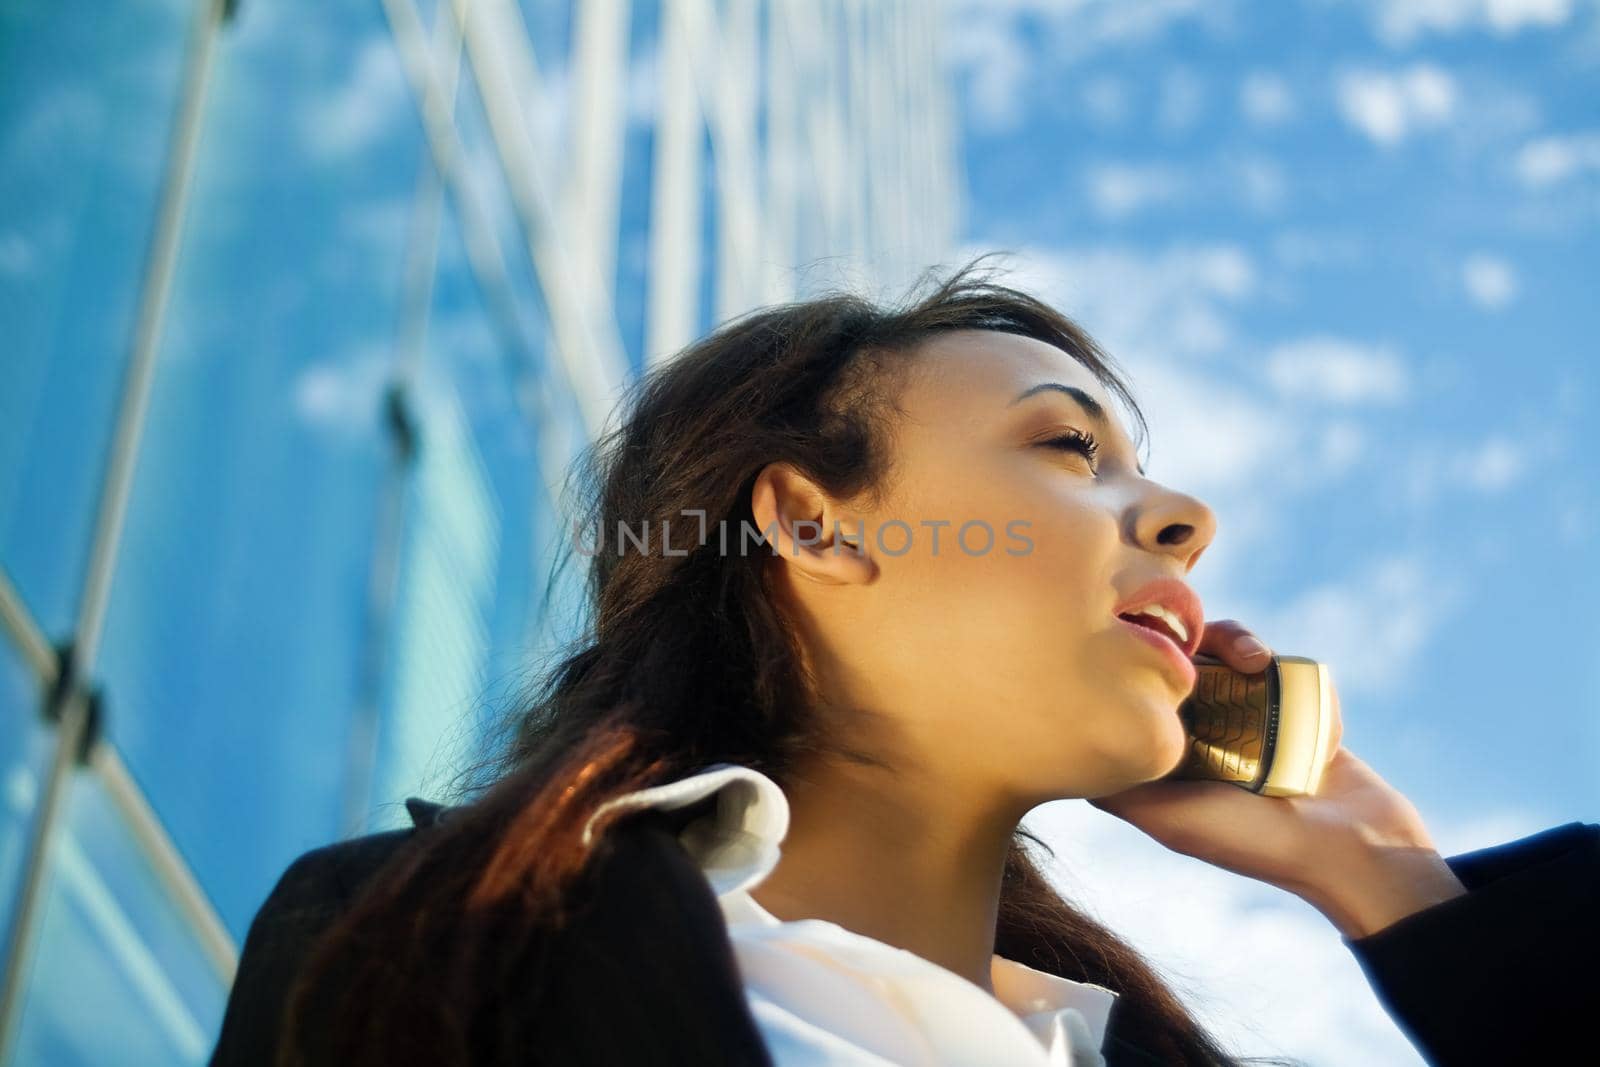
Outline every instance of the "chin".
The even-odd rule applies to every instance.
[[[1146,737],[1145,758],[1149,778],[1153,779],[1163,777],[1175,770],[1184,760],[1189,749],[1190,737],[1178,716],[1176,704],[1163,710],[1158,728],[1152,730]]]
[[[1184,763],[1189,751],[1189,739],[1187,734],[1183,733],[1177,743],[1172,746],[1169,759],[1164,760],[1162,766],[1154,777],[1163,778],[1176,771],[1178,767]]]

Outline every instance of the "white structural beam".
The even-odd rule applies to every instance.
[[[720,321],[750,308],[759,299],[756,268],[762,243],[761,202],[757,163],[756,96],[759,91],[756,49],[756,8],[754,0],[727,0],[724,21],[719,25],[717,7],[709,0],[682,0],[688,22],[687,35],[700,111],[709,119],[717,181],[717,253],[715,318]]]
[[[584,285],[574,269],[567,223],[557,208],[552,191],[554,161],[540,159],[533,143],[531,115],[553,105],[543,88],[520,14],[505,0],[451,0],[467,47],[471,68],[549,315],[558,359],[578,402],[585,428],[592,439],[604,432],[626,377],[626,364],[609,291]]]
[[[55,651],[4,568],[0,566],[0,626],[31,671],[45,687],[53,685],[57,677],[58,663]]]
[[[616,256],[626,118],[625,95],[628,56],[630,0],[585,0],[577,8],[574,51],[573,104],[576,120],[570,124],[572,162],[563,198],[573,227],[570,251],[583,286],[594,291],[610,293],[616,288]]]
[[[455,95],[435,68],[431,43],[413,0],[381,0],[418,108],[433,163],[451,196],[468,265],[484,296],[494,325],[520,386],[514,399],[529,425],[539,433],[539,457],[543,485],[553,506],[559,506],[561,484],[570,458],[566,449],[549,448],[557,421],[543,397],[552,384],[532,372],[532,345],[516,307],[503,255],[487,212],[464,171],[464,152],[452,116],[451,102]]]
[[[798,146],[795,139],[797,108],[797,67],[788,39],[788,25],[792,10],[789,0],[774,0],[769,7],[763,50],[766,86],[764,105],[767,131],[763,179],[763,238],[762,285],[759,299],[764,303],[792,300],[795,294],[794,268],[796,252]]]
[[[654,143],[649,242],[649,270],[646,318],[646,360],[651,363],[668,357],[697,338],[700,289],[703,191],[702,156],[703,120],[694,83],[691,0],[662,0],[659,52],[659,98]]]
[[[21,875],[16,887],[0,980],[0,1063],[8,1059],[22,1015],[25,983],[41,918],[51,846],[64,810],[69,778],[84,743],[96,743],[86,682],[94,676],[143,432],[187,206],[218,35],[225,12],[224,0],[209,0],[194,5],[177,112],[170,136],[157,210],[144,264],[129,351],[102,480],[72,641],[71,668],[67,674],[56,730],[56,750],[35,807]],[[174,868],[193,892],[180,903],[196,903],[193,917],[203,924],[216,916],[181,859]]]

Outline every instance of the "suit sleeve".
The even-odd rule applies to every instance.
[[[301,855],[288,867],[250,923],[209,1067],[275,1067],[283,1015],[293,981],[319,938],[347,906],[355,890],[410,831],[393,831],[354,841],[324,846]]]
[[[1445,858],[1468,892],[1421,910],[1367,936],[1340,939],[1351,950],[1383,1006],[1432,1067],[1563,1061],[1578,1049],[1594,1045],[1593,1022],[1600,1001],[1600,824],[1570,822],[1508,843]]]

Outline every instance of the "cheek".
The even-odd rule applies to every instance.
[[[1017,544],[1022,554],[1004,557],[1004,579],[1018,609],[1023,613],[1053,620],[1078,632],[1111,602],[1118,538],[1115,520],[1105,512],[1079,506],[1059,506],[1047,511],[1035,509],[1023,515],[1013,528],[1025,541]]]
[[[1071,474],[1026,464],[1027,457],[1004,454],[988,465],[974,463],[971,456],[952,454],[938,456],[938,463],[919,455],[918,476],[903,483],[901,496],[872,522],[885,572],[905,578],[931,599],[969,605],[980,597],[999,597],[1035,624],[1049,620],[1058,625],[1111,599],[1113,560],[1119,537],[1115,514],[1074,491]]]
[[[1056,687],[1081,668],[1082,652],[1091,635],[1105,626],[1103,615],[1112,601],[1117,532],[1112,516],[1086,507],[1017,508],[1014,497],[978,497],[961,511],[923,507],[912,524],[911,551],[882,559],[886,592],[892,588],[897,615],[918,621],[920,633],[941,656],[956,656],[962,669],[985,663],[984,675],[1013,675],[1019,687],[1049,683]],[[906,543],[905,530],[893,527],[883,533],[889,548],[897,550]],[[937,551],[934,547],[935,527],[920,524],[924,520],[949,522],[937,527]]]

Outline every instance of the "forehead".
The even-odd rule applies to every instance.
[[[1097,400],[1114,421],[1117,417],[1109,395],[1090,370],[1064,350],[1034,338],[997,331],[973,329],[937,334],[923,345],[915,362],[916,371],[901,397],[906,414],[914,419],[944,422],[1005,416],[1011,402],[1026,390],[1048,381],[1080,388]],[[1061,402],[1077,407],[1063,395]]]

